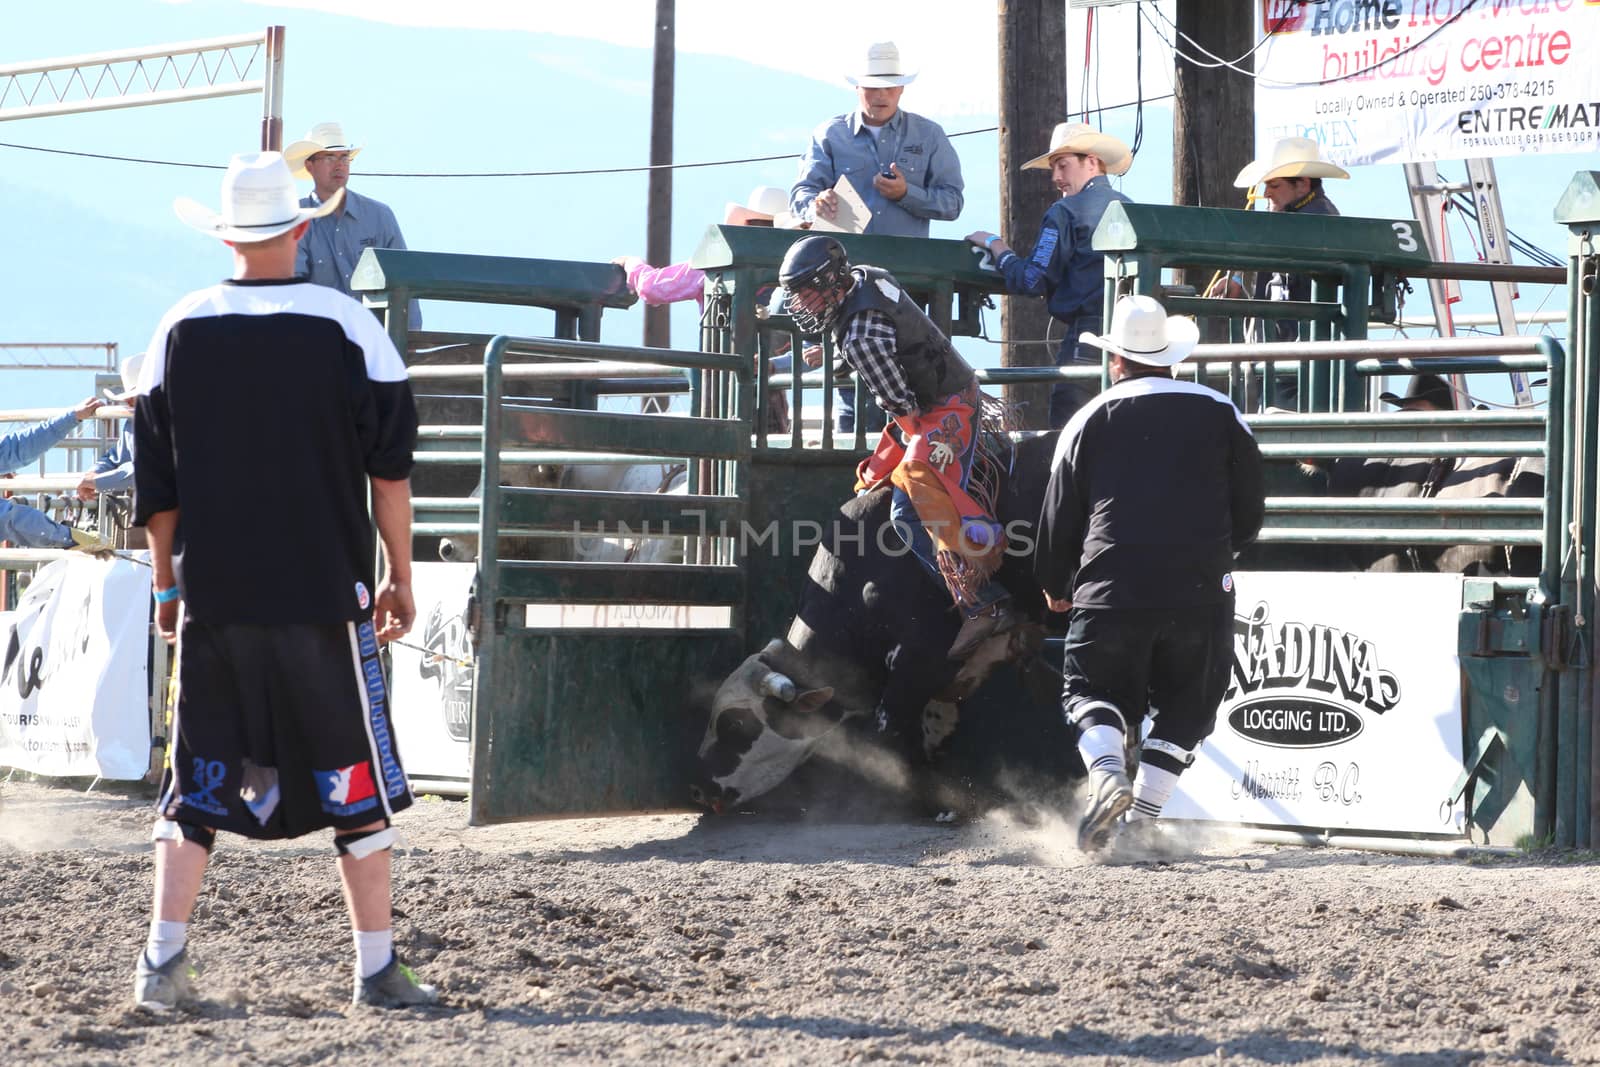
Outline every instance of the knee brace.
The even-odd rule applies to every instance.
[[[359,861],[377,852],[392,848],[398,839],[398,834],[392,826],[376,830],[336,834],[332,841],[339,856],[350,855]]]
[[[151,838],[152,842],[165,840],[170,841],[186,840],[199,845],[208,852],[212,849],[215,839],[215,831],[205,827],[166,818],[157,819],[152,831]]]
[[[1098,725],[1114,726],[1126,736],[1129,732],[1126,721],[1120,709],[1108,701],[1097,698],[1079,698],[1066,710],[1065,717],[1068,724],[1077,727],[1081,730]]]
[[[1142,760],[1154,766],[1160,767],[1175,775],[1180,774],[1196,760],[1196,751],[1184,748],[1169,741],[1152,736],[1144,739]]]

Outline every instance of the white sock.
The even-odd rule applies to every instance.
[[[1165,804],[1169,799],[1178,781],[1179,775],[1165,769],[1144,762],[1140,767],[1133,785],[1133,804],[1126,817],[1130,821],[1158,818]]]
[[[1077,747],[1087,769],[1104,771],[1125,772],[1124,751],[1124,735],[1118,728],[1108,725],[1095,725],[1080,730]]]
[[[183,950],[186,944],[188,923],[153,919],[151,922],[145,952],[148,961],[152,967],[161,967]]]
[[[353,935],[357,958],[356,963],[358,976],[362,978],[370,978],[387,966],[393,957],[392,938],[392,928],[378,931],[354,931]]]

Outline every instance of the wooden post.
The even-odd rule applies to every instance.
[[[651,172],[649,177],[646,260],[654,266],[666,266],[671,260],[672,177],[673,137],[675,46],[675,0],[656,0],[650,155]],[[671,348],[669,306],[645,307],[643,343],[646,347]]]
[[[999,153],[1000,163],[1000,227],[1005,240],[1021,254],[1029,253],[1045,211],[1058,197],[1047,172],[1020,171],[1022,163],[1046,150],[1054,125],[1067,119],[1065,5],[1058,0],[998,0],[1000,105]],[[1050,333],[1051,320],[1045,301],[1033,296],[1002,297],[1002,366],[1053,366],[1055,346],[1041,343]],[[1048,424],[1049,385],[1008,386],[1007,400],[1020,406],[1023,425],[1031,429],[1046,429]]]
[[[1173,204],[1243,209],[1246,191],[1232,186],[1239,171],[1254,158],[1254,83],[1251,77],[1223,66],[1201,68],[1176,58],[1173,142]],[[1254,43],[1254,3],[1217,3],[1208,0],[1176,0],[1177,29],[1195,43],[1177,39],[1183,53],[1205,59],[1196,44],[1246,70],[1253,70],[1254,59],[1245,55]],[[1214,272],[1209,270],[1177,273],[1177,284],[1192,284],[1202,293]],[[1227,341],[1225,319],[1202,320],[1203,339]]]
[[[265,50],[263,88],[263,115],[261,129],[261,150],[266,151],[281,151],[283,146],[282,131],[282,109],[285,48],[285,26],[268,26],[265,33]]]

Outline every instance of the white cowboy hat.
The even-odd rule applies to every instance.
[[[174,212],[186,225],[224,241],[251,243],[266,240],[288,231],[302,222],[330,214],[343,202],[343,188],[318,207],[301,208],[293,180],[281,153],[270,152],[234,154],[221,183],[221,210],[214,212],[186,196],[174,199]]]
[[[1101,160],[1108,174],[1119,175],[1126,173],[1131,164],[1131,152],[1128,146],[1119,139],[1083,123],[1059,123],[1053,129],[1049,149],[1046,153],[1025,163],[1021,169],[1051,169],[1053,158],[1064,153],[1074,153],[1095,156]]]
[[[361,147],[352,144],[344,133],[341,124],[334,122],[317,123],[303,139],[292,143],[282,151],[295,179],[310,180],[312,176],[304,165],[309,157],[320,152],[344,152],[352,160],[361,152]]]
[[[727,202],[723,225],[747,225],[753,220],[769,220],[775,228],[794,228],[799,222],[789,211],[789,195],[787,191],[778,187],[759,186],[752,191],[744,204]]]
[[[1240,171],[1233,184],[1238,188],[1250,188],[1272,178],[1350,178],[1349,172],[1322,158],[1317,141],[1302,137],[1287,137],[1279,140],[1274,146],[1270,156],[1252,161]]]
[[[1080,335],[1079,341],[1143,364],[1170,367],[1182,361],[1197,345],[1199,338],[1198,326],[1193,320],[1183,316],[1168,316],[1159,301],[1148,295],[1121,296],[1115,305],[1111,329],[1106,336],[1085,332]]]
[[[141,352],[124,359],[120,366],[120,374],[123,387],[122,391],[113,393],[108,392],[104,395],[113,403],[124,403],[137,393],[141,371],[145,360],[145,353]]]
[[[893,42],[873,43],[868,49],[864,72],[846,76],[847,81],[853,85],[866,88],[880,88],[902,86],[910,83],[918,74],[914,71],[906,71],[903,66],[898,48]]]

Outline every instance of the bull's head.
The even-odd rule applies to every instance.
[[[789,677],[764,660],[783,650],[784,642],[774,639],[763,652],[749,657],[726,679],[716,692],[707,731],[698,752],[704,781],[690,789],[694,799],[720,813],[735,803],[748,801],[769,792],[809,758],[822,738],[838,725],[838,718],[819,713],[834,696],[831,686],[803,690]]]

